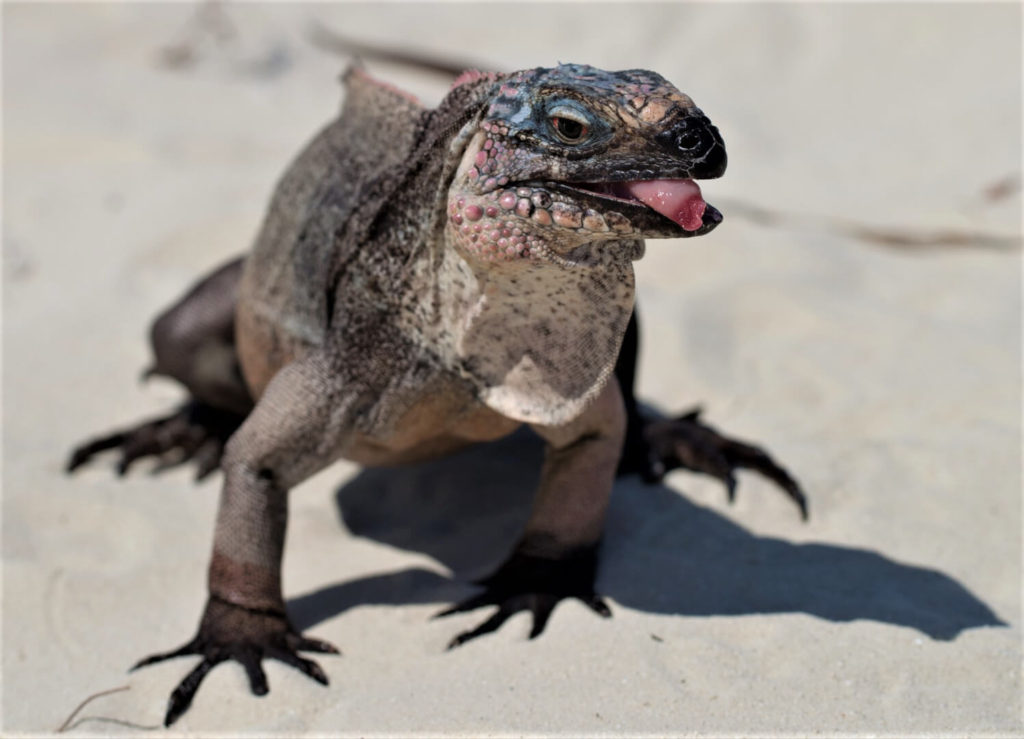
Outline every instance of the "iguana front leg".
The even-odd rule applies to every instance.
[[[497,612],[477,627],[456,636],[449,644],[449,649],[497,629],[512,615],[523,610],[532,612],[531,640],[541,633],[557,603],[564,598],[577,597],[601,616],[610,617],[608,605],[594,592],[594,581],[605,517],[626,427],[625,409],[617,381],[613,377],[596,399],[579,418],[562,427],[532,426],[547,443],[541,480],[525,530],[513,553],[497,571],[479,583],[485,591],[438,614],[443,616],[491,605],[499,606]]]
[[[199,655],[203,659],[182,681],[171,695],[165,720],[168,727],[187,709],[207,672],[222,661],[237,660],[246,669],[253,694],[262,695],[269,691],[261,661],[271,657],[293,666],[326,686],[328,679],[317,663],[299,656],[298,651],[338,653],[331,644],[301,636],[291,624],[286,613],[281,584],[281,563],[287,524],[287,490],[337,458],[338,440],[347,426],[349,406],[344,395],[322,382],[329,375],[325,362],[317,355],[280,370],[268,387],[250,416],[228,443],[222,467],[225,473],[208,576],[209,596],[196,637],[178,649],[141,660],[135,668],[178,656]]]

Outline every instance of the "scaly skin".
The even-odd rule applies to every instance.
[[[680,230],[640,204],[617,203],[565,187],[572,184],[621,182],[635,180],[720,176],[726,167],[725,149],[718,132],[687,97],[656,74],[640,70],[614,73],[576,65],[518,72],[501,81],[453,184],[448,202],[452,240],[479,259],[504,261],[538,256],[550,258],[565,257],[580,245],[634,237],[702,235],[710,230],[721,220],[710,212],[705,227],[691,233]],[[551,124],[553,118],[565,119],[567,114],[580,118],[587,131],[579,142],[566,143]],[[686,147],[686,160],[678,155]]]
[[[723,438],[691,414],[659,425],[645,423],[637,410],[632,383],[636,334],[632,261],[643,255],[643,238],[701,236],[722,220],[689,179],[720,177],[727,163],[721,136],[690,99],[652,71],[608,72],[575,64],[503,75],[466,72],[435,111],[354,69],[345,75],[347,93],[342,115],[315,138],[283,176],[253,252],[204,281],[154,326],[158,372],[175,376],[206,406],[236,414],[193,413],[87,444],[72,457],[76,467],[101,449],[123,444],[124,455],[190,453],[192,447],[221,451],[224,479],[208,576],[209,598],[196,637],[182,647],[138,664],[194,653],[202,660],[173,692],[165,721],[169,725],[186,710],[208,670],[227,659],[243,664],[255,694],[268,692],[262,659],[278,658],[326,684],[326,674],[298,651],[333,652],[331,645],[299,635],[288,621],[281,580],[288,489],[340,457],[371,465],[427,459],[474,442],[499,438],[527,422],[548,444],[533,510],[519,542],[504,565],[482,583],[486,591],[447,612],[497,604],[499,611],[477,628],[455,637],[454,645],[496,629],[518,609],[533,612],[536,637],[560,600],[574,596],[605,617],[611,612],[592,587],[605,515],[617,467],[639,471],[650,480],[679,465],[714,474],[731,486],[733,467],[750,466],[777,480],[802,507],[803,495],[789,476],[759,449]],[[239,423],[224,447],[214,444]],[[628,328],[627,356],[619,354]],[[223,331],[234,315],[234,335]],[[206,430],[203,418],[221,425]]]

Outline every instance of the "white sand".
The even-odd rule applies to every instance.
[[[310,46],[303,34],[314,17],[356,38],[476,59],[507,69],[569,61],[657,70],[693,96],[719,126],[729,146],[729,173],[703,190],[727,214],[724,226],[703,240],[651,243],[638,271],[644,325],[641,394],[668,412],[701,401],[714,425],[740,436],[762,441],[800,476],[813,501],[808,525],[770,484],[745,474],[734,508],[715,482],[679,472],[654,489],[628,479],[616,487],[599,584],[615,613],[605,622],[574,602],[560,606],[543,638],[528,643],[526,617],[451,654],[443,645],[485,613],[430,622],[429,615],[470,590],[448,578],[477,576],[502,558],[528,506],[536,446],[521,440],[423,468],[367,473],[337,465],[295,491],[284,582],[299,626],[342,647],[345,656],[320,660],[332,682],[326,690],[276,662],[266,665],[272,693],[256,700],[237,665],[216,668],[173,733],[530,734],[882,734],[1021,735],[1021,275],[1019,254],[967,249],[908,254],[809,227],[769,228],[742,218],[736,201],[789,212],[848,217],[879,225],[1019,232],[1020,193],[989,203],[983,189],[1020,169],[1021,9],[1016,5],[799,5],[236,6],[227,10],[237,36],[222,47],[205,38],[195,65],[176,71],[156,64],[160,50],[189,37],[190,5],[4,5],[4,202],[3,733],[51,733],[87,694],[127,684],[132,689],[98,699],[80,714],[153,726],[192,659],[125,674],[134,660],[190,639],[200,612],[219,480],[192,487],[189,471],[117,480],[105,461],[71,478],[62,473],[66,452],[84,437],[163,411],[180,396],[169,382],[139,386],[148,321],[205,270],[248,246],[274,181],[296,149],[338,108],[340,60]],[[436,102],[445,82],[395,67],[371,64],[371,70]],[[90,719],[72,733],[135,734],[139,730]]]

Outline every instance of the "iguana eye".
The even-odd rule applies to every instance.
[[[587,139],[590,133],[589,121],[578,112],[565,106],[559,106],[549,112],[551,126],[557,136],[563,143],[572,144],[578,144]]]

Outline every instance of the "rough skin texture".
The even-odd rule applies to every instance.
[[[341,115],[317,135],[281,178],[254,249],[199,283],[153,324],[154,372],[176,378],[191,394],[187,404],[171,416],[89,442],[72,453],[71,470],[105,449],[120,449],[122,473],[137,458],[154,455],[167,464],[193,459],[202,475],[220,466],[224,477],[208,579],[209,597],[196,637],[179,649],[142,660],[139,666],[186,653],[203,658],[172,693],[165,721],[169,726],[189,705],[205,674],[220,661],[235,660],[244,666],[255,694],[268,692],[261,659],[278,658],[326,684],[323,669],[297,652],[336,652],[331,645],[298,634],[288,620],[280,580],[289,488],[341,457],[374,466],[426,459],[472,443],[500,438],[526,422],[548,443],[530,520],[509,559],[482,584],[485,591],[445,613],[496,604],[498,611],[474,630],[455,636],[452,647],[497,628],[516,611],[531,610],[538,636],[559,600],[576,596],[604,617],[611,612],[593,588],[605,513],[616,472],[637,472],[652,481],[680,465],[714,475],[734,491],[734,468],[750,466],[776,481],[807,515],[804,497],[794,480],[761,449],[723,437],[693,413],[667,420],[645,421],[632,394],[637,344],[632,261],[642,256],[645,238],[702,235],[720,223],[720,213],[692,196],[699,191],[689,180],[721,176],[727,163],[722,138],[692,100],[655,73],[639,70],[608,72],[584,66],[565,65],[501,75],[466,72],[436,109],[426,110],[409,96],[354,69],[345,74],[346,95]],[[650,192],[651,182],[690,197],[688,228],[630,195],[637,181]]]

